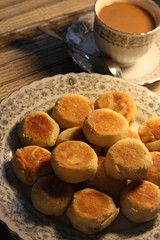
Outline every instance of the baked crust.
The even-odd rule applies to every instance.
[[[72,202],[67,210],[67,215],[72,224],[74,228],[84,233],[89,234],[93,234],[102,230],[108,226],[112,223],[119,213],[119,210],[115,205],[112,199],[107,195],[99,191],[90,188],[86,188],[78,191],[74,194]]]
[[[154,152],[151,152],[151,153],[153,164],[149,169],[149,170],[145,178],[147,180],[154,183],[155,184],[160,187],[160,152],[156,152],[158,151]]]
[[[127,120],[120,114],[112,110],[108,109],[98,109],[89,113],[85,119],[83,125],[82,129],[84,134],[89,142],[96,145],[103,147],[109,147],[119,140],[124,138],[128,136],[129,125],[128,124]]]
[[[57,139],[57,141],[56,145],[60,144],[62,142],[69,140],[77,140],[85,142],[87,142],[87,140],[84,135],[81,127],[71,127],[73,128],[68,128],[62,131],[59,135]]]
[[[41,147],[47,148],[52,147],[55,145],[60,130],[59,126],[55,121],[55,120],[50,117],[46,112],[42,112],[38,111],[40,112],[34,112],[25,117],[22,122],[21,122],[18,130],[18,134],[21,141],[25,146],[28,145],[37,145]]]
[[[70,94],[68,95],[61,97],[63,98],[58,99],[54,107],[51,115],[53,119],[58,122],[62,130],[63,129],[69,128],[77,126],[81,127],[83,123],[84,119],[88,113],[92,111],[94,109],[94,105],[93,104],[87,97],[77,94]]]
[[[97,155],[95,152],[88,144],[81,141],[75,141],[69,140],[71,141],[66,141],[61,143],[52,151],[51,160],[51,164],[53,169],[55,173],[61,180],[72,183],[76,183],[84,181],[87,179],[96,172],[98,164],[98,160]]]
[[[158,116],[153,116],[148,119],[139,126],[138,134],[139,134],[141,140],[149,150],[150,151],[160,151],[160,117]]]
[[[66,210],[72,198],[74,189],[72,184],[66,183],[57,178],[54,174],[50,174],[52,175],[47,175],[40,178],[35,183],[32,188],[31,197],[32,203],[36,210],[46,215],[52,215],[59,216],[63,214]]]
[[[121,180],[128,180],[126,179],[134,180],[141,179],[145,177],[150,167],[153,163],[152,162],[151,154],[145,146],[140,140],[132,138],[126,138],[119,141],[109,148],[109,149],[106,156],[105,164],[105,168],[106,170],[113,178]]]
[[[17,149],[15,154],[12,160],[12,163],[13,169],[18,179],[22,182],[28,185],[33,185],[33,184],[39,177],[50,173],[53,172],[50,162],[51,154],[49,151],[41,147],[32,145],[33,146],[27,146],[23,148],[19,149]]]
[[[110,176],[105,169],[104,163],[106,158],[107,157],[102,156],[98,156],[98,168],[95,174],[92,176],[85,182],[86,186],[93,188],[95,188],[100,191],[103,191],[114,199],[117,200],[119,199],[120,193],[123,188],[127,183],[127,181],[125,180],[118,180]]]
[[[130,183],[122,190],[120,200],[120,207],[123,214],[130,220],[137,223],[146,222],[151,220],[157,217],[157,215],[160,211],[160,189],[156,185],[152,183],[147,181],[142,180],[140,181],[135,181]]]
[[[133,98],[130,94],[123,92],[107,92],[99,97],[95,102],[95,109],[104,108],[112,109],[113,110],[119,113],[125,117],[129,123],[129,125],[133,125],[131,124],[136,120],[137,116],[137,109],[136,104]]]

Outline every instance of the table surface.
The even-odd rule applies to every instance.
[[[96,0],[40,0],[36,1],[30,0],[0,0],[0,77],[0,101],[9,96],[12,92],[17,90],[23,86],[27,85],[36,80],[39,80],[45,77],[52,76],[60,73],[63,74],[70,72],[80,72],[82,71],[72,60],[67,51],[66,47],[63,43],[40,32],[37,27],[41,25],[56,31],[61,35],[65,35],[68,26],[81,15],[93,10],[95,1]],[[0,224],[0,238],[10,240],[13,238],[8,232],[4,225]],[[147,87],[152,91],[160,94],[160,82]],[[156,0],[160,4],[160,0]]]

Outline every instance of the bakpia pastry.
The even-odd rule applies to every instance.
[[[59,135],[57,139],[56,145],[57,145],[62,142],[69,140],[77,140],[81,141],[86,142],[87,140],[84,135],[81,127],[71,127],[73,128],[68,128],[62,131]]]
[[[141,139],[141,140],[146,146],[149,150],[150,151],[159,151],[160,149],[160,117],[158,116],[155,116],[151,117],[141,124],[139,127],[138,133]]]
[[[98,110],[94,110],[87,115],[84,121],[82,128],[84,134],[89,142],[96,145],[103,147],[109,147],[119,140],[124,138],[128,136],[129,125],[126,119],[120,114],[112,110],[108,109],[96,109]]]
[[[81,141],[76,141],[70,140],[61,143],[54,148],[51,155],[51,166],[52,166],[55,173],[61,180],[71,183],[78,183],[86,180],[92,175],[96,172],[98,164],[98,160],[97,156],[95,152],[88,144]]]
[[[109,196],[102,192],[90,188],[86,188],[76,192],[73,197],[73,199],[66,213],[73,227],[81,232],[88,234],[93,234],[97,232],[101,231],[112,223],[115,219],[119,213],[119,209],[116,206],[113,201]]]
[[[127,181],[125,180],[119,181],[121,180],[117,180],[111,177],[105,170],[104,164],[105,160],[105,156],[98,156],[98,168],[95,174],[88,179],[85,184],[87,184],[85,185],[92,188],[96,188],[96,189],[104,192],[110,196],[114,199],[116,200],[119,199],[120,193],[123,188],[127,183]]]
[[[155,184],[160,187],[160,152],[156,152],[158,151],[154,152],[151,152],[151,153],[153,164],[149,169],[149,170],[145,178],[147,180],[154,183]]]
[[[131,129],[129,129],[128,132],[128,136],[126,136],[130,138],[139,139],[140,141],[140,137],[139,136],[136,132]],[[110,147],[105,147],[107,148],[103,148],[104,155],[105,154],[106,154],[109,148]]]
[[[145,146],[140,140],[132,138],[126,138],[121,140],[120,140],[110,147],[107,153],[104,165],[107,172],[109,174],[115,179],[124,180],[130,179],[131,180],[137,179],[141,179],[145,177],[147,173],[149,168],[152,164],[152,160],[151,155],[147,148]]]
[[[36,111],[38,112],[34,112],[25,117],[21,123],[18,130],[18,134],[21,141],[25,146],[28,145],[37,145],[41,147],[48,148],[54,146],[56,142],[60,130],[59,126],[54,119],[52,119],[46,112]]]
[[[35,209],[42,213],[46,215],[52,215],[59,216],[63,214],[69,205],[73,195],[74,189],[72,185],[68,183],[66,183],[57,178],[54,174],[50,174],[52,175],[47,175],[39,178],[32,187],[31,197],[32,203]]]
[[[95,109],[104,108],[108,108],[113,110],[121,114],[126,118],[130,125],[136,120],[137,114],[137,109],[136,104],[132,96],[129,94],[125,92],[108,92],[106,93],[101,95],[95,102]]]
[[[120,198],[120,208],[122,212],[129,220],[133,222],[140,223],[146,222],[156,218],[157,216],[160,211],[160,190],[157,185],[154,184],[150,182],[143,180],[139,180],[141,181],[134,181],[130,183],[122,190]]]
[[[57,139],[56,145],[60,144],[60,143],[65,141],[72,140],[82,141],[88,143],[87,139],[86,139],[85,135],[84,135],[81,127],[71,127],[73,128],[68,128],[62,131],[59,135]],[[97,154],[100,154],[102,150],[102,147],[89,143],[89,144],[94,150]]]
[[[64,96],[57,100],[57,101],[54,107],[51,115],[53,119],[55,119],[59,124],[62,130],[63,129],[70,128],[72,127],[79,126],[81,127],[83,123],[84,119],[88,113],[94,109],[94,106],[92,102],[86,97],[82,95],[78,94],[71,94]]]
[[[33,146],[27,146],[23,148],[17,149],[13,158],[12,161],[13,170],[19,180],[24,183],[28,185],[33,185],[33,184],[39,177],[50,173],[53,172],[50,162],[51,154],[47,149],[32,145]]]

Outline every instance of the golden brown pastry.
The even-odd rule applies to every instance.
[[[149,169],[149,170],[146,177],[144,178],[147,180],[154,183],[155,184],[160,187],[160,152],[156,152],[158,151],[154,152],[151,152],[151,153],[153,164]]]
[[[107,195],[99,191],[90,188],[86,188],[78,191],[74,194],[72,202],[67,211],[67,215],[70,221],[74,228],[84,233],[89,234],[93,234],[102,230],[108,226],[112,223],[119,213],[119,210],[115,205],[112,199]]]
[[[84,135],[81,127],[71,127],[73,128],[68,128],[62,131],[59,135],[57,139],[57,141],[56,145],[57,145],[62,142],[69,140],[77,140],[81,141],[86,142],[87,140]]]
[[[32,145],[33,146],[27,146],[23,148],[17,149],[13,159],[12,158],[12,163],[13,169],[18,179],[22,182],[28,185],[33,185],[33,184],[39,177],[50,173],[53,172],[50,162],[51,154],[49,151],[41,147]]]
[[[120,195],[120,192],[122,189],[127,183],[127,181],[125,180],[121,181],[113,178],[107,173],[104,166],[104,162],[106,157],[102,156],[98,156],[98,168],[95,174],[89,178],[86,182],[86,185],[89,187],[95,188],[106,193],[114,199],[118,199]]]
[[[52,215],[59,216],[63,214],[67,208],[72,198],[74,189],[72,185],[68,183],[66,183],[57,178],[54,174],[50,174],[52,175],[47,175],[39,178],[33,186],[32,188],[31,197],[32,203],[36,210],[46,215]]]
[[[85,136],[84,135],[81,127],[71,127],[73,128],[68,128],[62,131],[59,135],[57,139],[56,145],[65,141],[72,140],[82,141],[88,143],[94,150],[97,154],[100,154],[102,150],[102,147],[89,143],[88,142]]]
[[[136,104],[132,96],[129,94],[125,92],[107,92],[99,97],[95,102],[95,107],[96,109],[101,108],[108,108],[113,110],[119,113],[125,117],[128,121],[130,126],[136,119],[137,115],[137,109]]]
[[[159,151],[160,149],[160,117],[158,116],[155,116],[151,117],[141,124],[139,128],[138,133],[141,139],[141,140],[146,146],[149,150],[150,151]]]
[[[39,145],[37,146],[48,148],[54,146],[56,142],[60,130],[59,126],[47,113],[38,111],[40,112],[34,112],[25,117],[21,123],[18,130],[19,137],[21,141],[24,145]]]
[[[81,127],[83,123],[84,119],[88,113],[92,111],[94,109],[94,105],[92,103],[87,97],[77,94],[70,94],[65,96],[64,96],[58,100],[53,108],[52,115],[51,115],[53,119],[55,119],[59,124],[62,129],[70,128],[72,127],[79,126]]]
[[[89,142],[96,145],[103,147],[109,147],[119,140],[124,138],[128,136],[129,125],[128,124],[127,120],[120,114],[112,110],[108,109],[98,109],[89,113],[85,119],[82,127],[84,134]]]
[[[131,129],[129,129],[128,132],[128,136],[126,137],[137,139],[141,140],[140,139],[140,138],[138,134],[134,131]],[[104,155],[105,154],[107,154],[107,152],[109,148],[110,147],[105,147],[107,148],[103,148]]]
[[[78,183],[86,180],[87,179],[96,172],[98,164],[98,160],[97,156],[95,152],[88,144],[81,141],[75,141],[69,140],[71,141],[66,141],[61,143],[52,151],[51,160],[51,164],[55,173],[61,180],[72,183]]]
[[[109,148],[108,152],[107,153],[105,163],[104,163],[107,173],[111,175],[113,178],[121,180],[125,180],[129,179],[132,180],[141,179],[145,177],[148,171],[148,170],[152,164],[152,160],[151,155],[147,148],[145,146],[140,140],[132,138],[126,138],[119,141]]]
[[[130,183],[122,190],[120,200],[120,208],[122,212],[130,221],[138,223],[146,222],[151,220],[157,217],[157,216],[160,211],[160,190],[157,185],[154,184],[150,182],[142,180],[138,181],[134,181]]]

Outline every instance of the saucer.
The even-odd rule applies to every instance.
[[[123,78],[133,83],[139,84],[140,85],[144,85],[152,83],[158,80],[160,80],[160,31],[158,35],[159,36],[157,36],[153,45],[152,48],[133,65],[129,67],[122,68]],[[100,51],[97,46],[95,41],[93,32],[94,18],[94,13],[92,12],[84,15],[77,19],[73,24],[69,26],[66,35],[66,40],[67,42],[75,45],[91,54],[98,56],[100,56]]]

